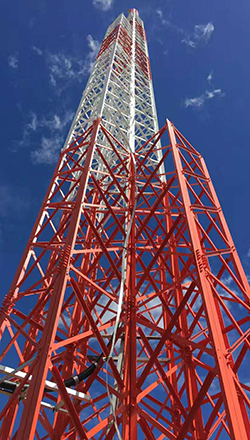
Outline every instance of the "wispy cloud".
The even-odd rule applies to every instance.
[[[177,33],[182,35],[184,37],[181,42],[194,49],[198,47],[201,44],[207,43],[211,37],[214,30],[214,26],[213,23],[209,22],[206,24],[201,24],[195,25],[194,30],[191,34],[187,32],[182,28],[176,25],[166,17],[161,9],[156,9],[156,13],[162,25]]]
[[[197,48],[197,46],[203,43],[203,44],[208,42],[211,37],[211,36],[215,29],[213,23],[210,22],[205,25],[205,24],[196,25],[194,29],[194,31],[191,35],[187,35],[181,42],[192,48]]]
[[[71,57],[66,57],[63,53],[59,53],[55,54],[49,53],[48,56],[48,64],[50,72],[50,78],[53,85],[55,84],[56,86],[56,80],[61,79],[72,79],[78,76],[79,75],[79,71],[75,69],[75,65],[76,61]]]
[[[213,77],[213,71],[211,71],[208,76],[207,79],[208,83],[211,84]]]
[[[32,46],[32,50],[38,55],[41,56],[43,53],[43,51],[39,48],[35,46]]]
[[[161,9],[157,9],[156,12],[160,21],[162,25],[167,27],[171,30],[177,33],[184,35],[186,35],[185,31],[180,27],[171,22],[168,18],[165,17],[163,12]]]
[[[50,165],[55,163],[58,158],[58,153],[62,147],[63,139],[64,138],[60,135],[57,134],[49,138],[45,137],[42,137],[41,142],[39,148],[35,149],[36,150],[31,151],[31,155],[32,161],[36,164],[46,164]]]
[[[68,110],[67,111],[55,114],[48,117],[38,117],[36,113],[30,111],[29,119],[25,125],[22,138],[19,142],[19,146],[27,146],[32,148],[31,155],[32,163],[41,164],[41,163],[48,164],[52,164],[57,160],[59,151],[63,146],[63,141],[66,129],[70,121],[72,120],[74,113]],[[32,147],[36,144],[36,148]]]
[[[18,68],[18,58],[17,54],[13,55],[15,54],[11,55],[8,58],[8,63],[11,68],[16,69]]]
[[[206,91],[206,99],[212,99],[216,96],[220,96],[222,97],[224,96],[224,92],[223,94],[221,89],[215,89],[212,91]]]
[[[90,50],[85,61],[84,65],[85,69],[84,74],[89,73],[91,72],[93,68],[94,62],[98,54],[101,44],[98,40],[92,39],[94,38],[90,35],[87,36],[88,46]],[[87,73],[86,71],[87,69]]]
[[[224,94],[221,89],[215,89],[212,91],[207,91],[199,96],[197,97],[192,98],[188,98],[186,99],[184,104],[185,106],[185,108],[192,107],[200,108],[204,106],[205,101],[208,100],[215,98],[216,96],[218,97],[222,97],[225,95]]]
[[[92,4],[97,8],[104,11],[108,11],[113,5],[113,0],[93,0]]]
[[[47,118],[43,116],[39,118],[36,113],[30,112],[28,121],[25,125],[23,134],[22,145],[26,141],[28,141],[32,133],[37,132],[41,128],[46,128],[53,132],[54,131],[62,131],[68,124],[73,118],[74,113],[69,110],[64,111],[66,112],[61,112],[60,116],[58,113],[57,113]]]
[[[161,24],[166,24],[166,23],[163,12],[161,9],[158,9],[157,8],[156,13],[161,21],[163,23]]]
[[[213,23],[209,22],[205,25],[201,24],[195,26],[194,34],[194,38],[197,40],[205,40],[207,43],[215,29]]]
[[[185,101],[185,106],[186,108],[191,107],[202,107],[204,104],[204,94],[203,94],[198,97],[192,98],[186,98]]]
[[[47,62],[50,74],[49,75],[51,85],[56,88],[60,91],[62,87],[63,88],[73,80],[82,81],[83,77],[89,74],[93,67],[94,62],[99,50],[100,46],[100,42],[96,40],[90,35],[88,35],[87,39],[89,51],[85,59],[83,60],[77,57],[65,54],[61,52],[55,54],[51,53],[47,53]]]
[[[49,118],[46,118],[42,117],[39,121],[37,118],[35,114],[33,114],[33,122],[36,121],[38,127],[46,127],[48,128],[52,131],[62,131],[68,124],[72,119],[74,114],[73,112],[67,110],[67,111],[59,116],[58,114],[55,114]]]
[[[194,41],[191,40],[189,36],[188,37],[183,39],[181,42],[182,43],[184,43],[189,47],[193,49],[194,49],[198,46],[197,45]]]

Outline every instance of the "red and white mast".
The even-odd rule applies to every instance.
[[[172,440],[191,439],[199,440],[218,439],[250,440],[249,411],[250,407],[249,392],[250,307],[248,283],[202,156],[169,121],[159,131],[144,27],[137,11],[131,8],[126,18],[122,13],[107,31],[42,205],[11,287],[4,299],[0,313],[1,343],[0,364],[2,400],[0,439],[30,440],[35,439],[168,439]]]

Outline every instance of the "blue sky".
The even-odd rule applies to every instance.
[[[249,195],[250,180],[249,169],[250,150],[249,145],[250,128],[248,106],[250,99],[249,79],[250,75],[249,49],[250,33],[249,23],[250,5],[247,0],[236,1],[197,0],[178,2],[171,0],[150,1],[145,0],[80,0],[56,2],[52,0],[42,0],[22,2],[3,0],[0,31],[1,45],[0,76],[1,98],[0,105],[2,132],[0,170],[0,258],[2,277],[2,296],[6,293],[11,281],[34,222],[53,171],[57,157],[86,83],[93,62],[108,25],[121,13],[132,7],[137,8],[144,22],[147,35],[156,101],[160,127],[167,116],[204,156],[236,245],[246,271],[250,273]]]

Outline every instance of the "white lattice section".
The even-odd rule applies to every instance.
[[[109,26],[91,74],[81,100],[64,147],[65,148],[89,127],[97,117],[101,117],[103,125],[129,152],[132,148],[136,151],[140,150],[140,154],[146,154],[152,143],[143,146],[158,130],[158,125],[148,55],[146,37],[142,21],[135,10],[131,10],[127,18],[122,14]],[[160,159],[156,148],[154,153],[150,154],[146,166],[154,167]],[[104,147],[102,151],[111,166],[118,157]],[[92,168],[105,173],[104,166],[99,164],[98,155],[94,154]],[[97,138],[99,146],[108,146],[107,142],[100,130]],[[161,167],[161,173],[165,172]]]

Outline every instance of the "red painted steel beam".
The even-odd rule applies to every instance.
[[[94,124],[90,142],[86,158],[86,166],[81,178],[74,211],[73,210],[72,217],[64,249],[67,251],[67,259],[63,263],[58,277],[56,281],[48,315],[42,338],[40,343],[41,349],[39,353],[39,358],[33,373],[36,379],[31,383],[17,436],[17,440],[29,440],[33,439],[36,427],[39,410],[42,398],[44,392],[45,382],[50,364],[50,358],[52,351],[52,344],[54,340],[60,315],[60,312],[66,287],[70,257],[76,238],[78,226],[80,218],[82,201],[85,194],[88,178],[89,168],[92,161],[97,134],[100,122],[98,119]]]
[[[135,163],[127,149],[119,143],[113,134],[98,122],[85,134],[81,134],[79,142],[86,149],[78,155],[76,140],[60,155],[64,165],[58,166],[41,212],[45,221],[38,220],[28,247],[13,290],[2,310],[9,338],[0,356],[1,362],[14,351],[22,363],[37,351],[38,365],[32,365],[33,370],[20,426],[14,438],[33,438],[41,423],[48,437],[77,439],[98,436],[102,439],[115,437],[114,416],[106,414],[109,403],[105,380],[106,371],[105,358],[109,355],[108,343],[113,331],[119,294],[124,240],[131,220],[132,225],[127,248],[127,261],[124,298],[115,348],[109,371],[109,388],[116,401],[116,418],[123,438],[183,438],[206,439],[213,435],[220,439],[227,435],[236,440],[249,439],[248,389],[241,371],[249,353],[249,320],[248,285],[230,236],[207,171],[200,155],[169,122],[145,144],[146,154],[135,154]],[[48,413],[40,405],[50,366],[55,374],[56,382],[70,416]],[[70,399],[63,381],[86,370],[101,352],[101,358],[93,373],[77,386],[77,391],[87,393],[92,397],[88,403]],[[1,432],[7,439],[10,435],[19,410],[16,398],[19,388],[2,411],[3,422]],[[156,166],[151,166],[149,160],[168,126],[170,145],[162,148],[162,158]],[[19,305],[24,299],[37,294],[37,304],[28,315]],[[104,168],[99,177],[91,163],[94,150]],[[119,344],[122,337],[124,341],[124,361],[119,371],[117,362]],[[53,405],[60,401],[60,396],[45,391],[45,397]],[[104,149],[95,141],[98,129],[107,143]],[[166,183],[157,172],[163,162],[170,173],[165,173]],[[113,164],[107,161],[106,152],[116,158]],[[54,224],[54,218],[60,214],[61,220],[57,228]],[[71,203],[70,198],[77,187],[77,196]],[[226,257],[220,252],[227,249]],[[241,307],[240,318],[236,312]],[[230,278],[230,286],[226,280],[226,276]],[[31,277],[30,286],[25,287]],[[44,257],[48,260],[46,269]],[[135,206],[135,216],[131,217]],[[73,168],[67,171],[67,165]]]
[[[168,130],[172,151],[181,192],[182,194],[190,238],[196,262],[197,272],[202,290],[202,294],[207,316],[208,323],[210,330],[216,356],[216,360],[226,408],[232,439],[237,440],[247,440],[249,437],[247,432],[239,402],[236,386],[233,373],[227,361],[226,356],[227,352],[218,315],[212,290],[208,280],[206,271],[204,269],[202,258],[203,253],[194,217],[191,208],[191,204],[183,172],[182,165],[179,154],[173,126],[170,121],[167,121],[168,126]]]

